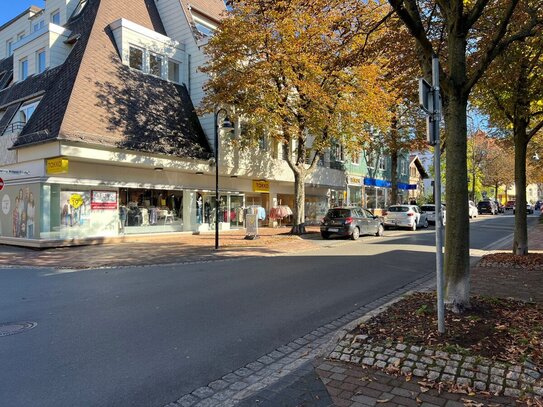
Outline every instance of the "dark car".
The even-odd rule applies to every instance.
[[[373,235],[382,236],[384,231],[382,219],[374,215],[366,209],[357,207],[341,207],[329,209],[322,222],[320,228],[322,238],[327,239],[332,235],[348,236],[353,240],[358,239],[360,235]]]
[[[539,200],[535,203],[534,208],[534,210],[540,210],[542,208],[543,204],[543,202]]]
[[[515,206],[515,202],[514,200],[510,200],[509,202],[508,200],[505,206],[505,210],[514,210]]]
[[[497,213],[497,209],[496,205],[493,201],[487,200],[483,200],[485,201],[480,201],[477,205],[477,207],[479,214],[488,213],[492,215],[494,215]]]

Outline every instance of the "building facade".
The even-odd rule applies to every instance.
[[[281,206],[293,207],[293,175],[286,162],[286,154],[292,154],[292,146],[283,146],[264,138],[258,146],[240,151],[232,141],[240,132],[220,134],[218,163],[213,149],[215,134],[213,115],[197,115],[196,110],[204,95],[203,86],[208,78],[198,69],[206,62],[203,48],[217,26],[226,7],[223,0],[130,0],[130,7],[116,0],[46,0],[44,8],[32,7],[0,27],[0,199],[0,238],[4,243],[33,244],[44,242],[102,238],[124,234],[207,231],[218,227],[223,230],[243,227],[247,211],[258,212],[261,224],[275,225],[278,219],[268,219],[272,209]],[[317,223],[331,206],[358,202],[370,207],[386,206],[386,186],[377,185],[377,181],[386,179],[386,169],[359,183],[353,178],[366,173],[337,167],[328,152],[306,181],[306,223]],[[219,168],[219,204],[215,200],[215,171]]]

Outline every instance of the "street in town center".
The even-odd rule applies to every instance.
[[[264,355],[414,281],[433,276],[435,268],[434,232],[432,228],[416,231],[387,230],[384,238],[365,237],[353,242],[342,239],[318,241],[319,249],[282,256],[228,260],[181,265],[130,267],[93,270],[56,271],[52,269],[12,268],[0,269],[0,322],[23,321],[38,322],[35,328],[18,335],[0,337],[0,405],[8,407],[29,406],[163,406],[260,358]],[[471,222],[471,247],[475,253],[508,245],[515,217],[508,215],[478,217]],[[529,216],[529,226],[537,223],[537,217]]]

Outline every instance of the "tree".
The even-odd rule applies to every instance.
[[[537,16],[542,12],[538,4],[534,4],[531,13],[523,13],[517,6],[521,0],[477,0],[470,2],[459,0],[388,0],[391,6],[416,40],[417,55],[426,78],[431,78],[431,63],[433,55],[438,55],[441,61],[440,80],[443,101],[445,125],[445,139],[447,155],[446,178],[447,209],[446,247],[444,264],[446,281],[446,302],[454,312],[461,312],[469,306],[469,237],[467,171],[467,113],[468,99],[472,90],[493,61],[512,43],[532,34],[539,21]],[[515,14],[524,14],[514,25],[510,24]]]
[[[486,160],[482,162],[481,170],[482,174],[482,184],[486,186],[490,186],[494,187],[495,194],[495,198],[498,199],[500,186],[504,186],[506,192],[508,186],[513,184],[514,180],[514,153],[513,148],[507,141],[501,140],[495,140],[492,147],[487,155]]]
[[[506,52],[497,59],[481,83],[478,93],[481,108],[487,113],[495,124],[510,130],[510,136],[513,140],[515,153],[515,163],[514,168],[516,196],[515,227],[513,246],[513,254],[524,255],[528,254],[528,241],[526,204],[527,170],[526,162],[529,141],[543,128],[543,84],[540,79],[543,72],[543,31],[538,30],[533,36],[517,42],[508,48]]]
[[[205,88],[207,95],[203,103],[203,110],[212,111],[217,105],[230,106],[235,116],[246,124],[247,131],[240,136],[248,140],[266,134],[294,151],[286,155],[287,162],[294,175],[295,204],[293,234],[304,233],[305,178],[314,170],[321,155],[334,143],[340,142],[352,151],[359,149],[369,137],[368,124],[381,130],[386,128],[388,121],[388,107],[391,96],[385,89],[379,69],[381,57],[369,47],[369,39],[386,16],[384,7],[372,2],[315,0],[311,2],[302,0],[254,1],[234,1],[231,11],[205,49],[210,61],[203,70],[211,76]],[[313,158],[306,164],[308,156]]]

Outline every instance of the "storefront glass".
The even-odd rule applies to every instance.
[[[363,200],[362,187],[360,186],[350,186],[348,187],[349,195],[349,204],[355,206],[363,206]]]

